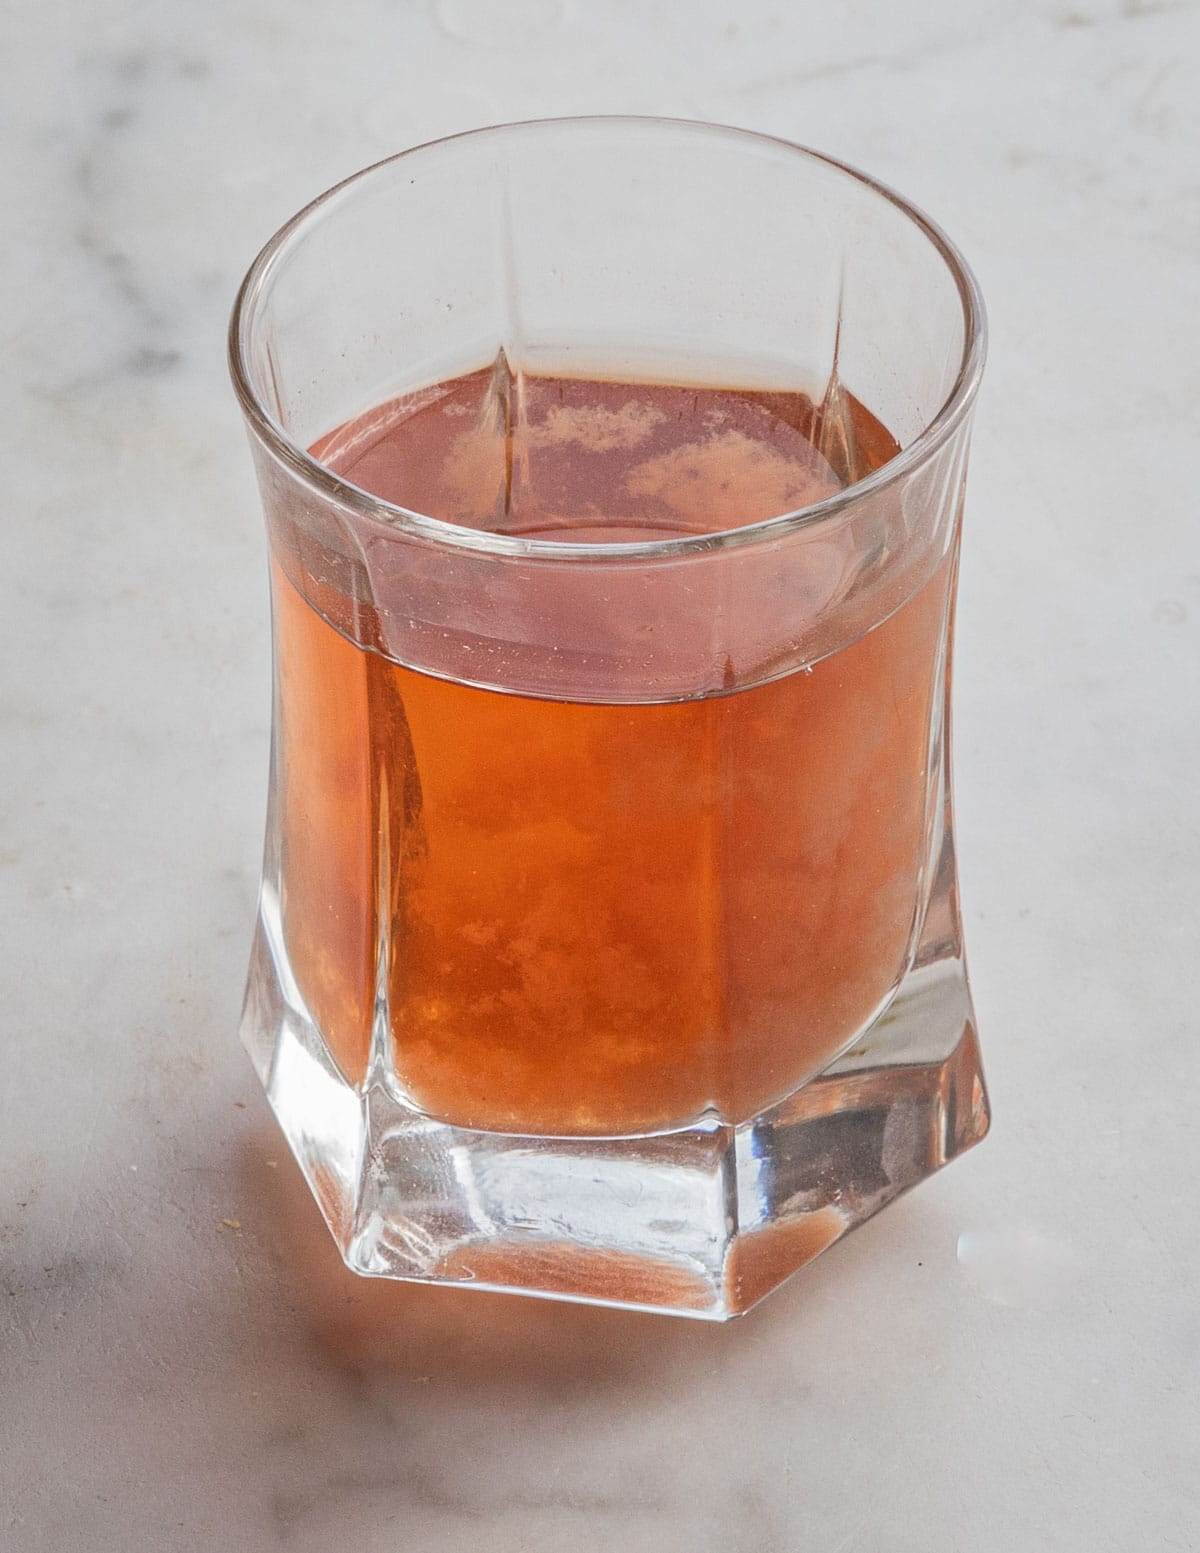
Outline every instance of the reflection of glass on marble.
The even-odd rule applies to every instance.
[[[233,321],[233,370],[253,434],[271,541],[276,680],[273,780],[260,924],[243,1029],[280,1120],[350,1264],[365,1272],[513,1288],[713,1315],[735,1314],[855,1223],[983,1134],[986,1112],[959,944],[943,711],[967,424],[980,358],[978,303],[957,255],[911,211],[822,159],[753,136],[664,123],[581,121],[492,131],[427,148],[368,172],[281,234],[252,270]],[[747,214],[780,224],[773,246],[743,230]],[[394,248],[394,233],[424,230],[429,254]],[[904,279],[908,314],[888,301]]]

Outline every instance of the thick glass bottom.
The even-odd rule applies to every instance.
[[[989,1114],[958,927],[952,846],[947,833],[914,965],[888,1008],[833,1065],[761,1115],[735,1126],[714,1113],[670,1133],[614,1138],[554,1138],[470,1131],[435,1121],[406,1105],[381,1081],[356,1089],[341,1076],[290,975],[271,895],[265,888],[241,1031],[277,1117],[348,1266],[361,1274],[480,1287],[724,1320],[742,1313],[829,1245],[984,1136]]]

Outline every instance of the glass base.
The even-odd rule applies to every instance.
[[[241,1030],[273,1109],[348,1266],[360,1274],[479,1287],[723,1320],[741,1314],[838,1238],[985,1136],[989,1114],[955,908],[953,854],[948,836],[912,969],[889,1007],[834,1064],[764,1113],[736,1126],[713,1114],[674,1132],[611,1139],[542,1137],[468,1131],[433,1120],[404,1104],[379,1081],[357,1090],[341,1076],[294,985],[269,891],[264,893]]]

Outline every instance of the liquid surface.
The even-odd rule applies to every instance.
[[[503,354],[493,367],[390,402],[342,427],[313,450],[345,478],[376,496],[447,521],[491,532],[573,540],[645,541],[743,526],[813,504],[881,464],[898,450],[885,428],[862,410],[828,417],[804,394],[760,393],[511,374]]]
[[[931,731],[943,689],[940,661],[949,576],[946,562],[881,624],[814,666],[751,688],[667,704],[591,704],[507,694],[432,677],[357,644],[327,622],[348,618],[347,599],[276,532],[273,571],[278,703],[278,824],[284,932],[295,980],[344,1073],[357,1082],[366,1071],[375,1008],[383,1011],[396,1078],[417,1105],[456,1124],[529,1133],[637,1132],[684,1123],[712,1106],[734,1121],[752,1116],[826,1064],[871,1017],[905,971],[929,833]],[[376,410],[336,432],[315,450],[355,484],[424,512],[481,528],[609,539],[716,530],[817,500],[891,456],[896,444],[860,405],[833,435],[807,397],[536,378],[519,385],[481,372]]]

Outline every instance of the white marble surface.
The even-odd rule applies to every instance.
[[[5,972],[0,1103],[0,1547],[7,1553],[222,1549],[683,1553],[1012,1553],[1200,1549],[1199,985],[1200,546],[1196,486],[1200,392],[1200,8],[1167,0],[929,0],[922,4],[601,0],[210,0],[16,0],[0,12],[4,531],[0,881]],[[590,110],[669,112],[761,126],[850,158],[906,190],[944,221],[975,263],[991,306],[994,352],[979,412],[960,613],[956,747],[968,937],[997,1119],[987,1144],[837,1248],[746,1321],[725,1329],[492,1297],[364,1284],[344,1273],[278,1140],[234,1032],[251,924],[265,785],[268,657],[263,551],[250,467],[223,366],[223,327],[237,278],[263,239],[305,199],[356,166],[431,135],[498,119]]]

